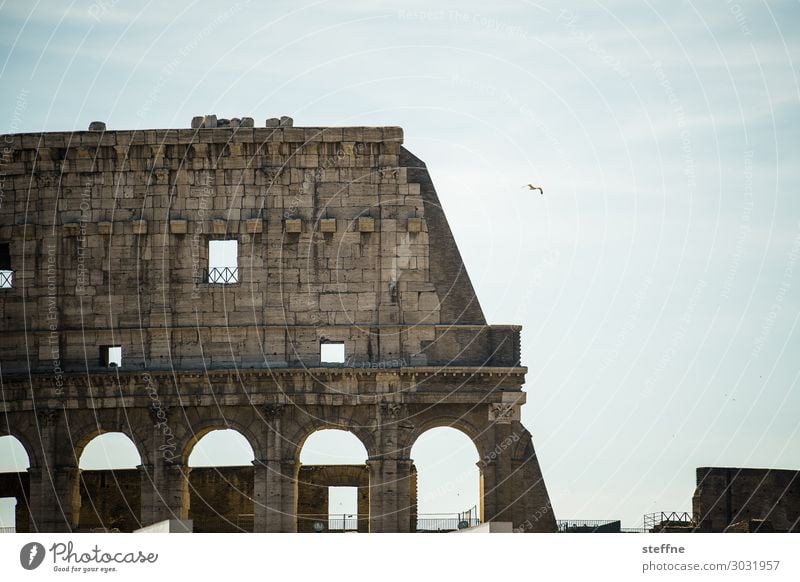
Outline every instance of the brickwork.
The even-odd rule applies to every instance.
[[[714,532],[735,531],[755,531],[800,532],[800,471],[770,469],[701,467],[697,469],[697,486],[693,498],[693,509],[698,530]]]
[[[77,460],[85,444],[102,431],[120,431],[130,436],[142,456],[140,514],[143,523],[189,515],[188,456],[197,440],[211,429],[232,428],[244,434],[256,453],[252,491],[254,531],[296,531],[296,482],[300,446],[309,434],[324,427],[353,431],[369,451],[369,531],[410,531],[414,481],[409,453],[415,439],[428,428],[452,425],[471,437],[482,459],[483,519],[511,521],[529,531],[553,531],[555,523],[530,435],[519,420],[525,369],[520,363],[520,327],[487,325],[425,165],[403,147],[403,130],[395,127],[300,128],[287,119],[271,119],[268,128],[256,128],[245,118],[225,124],[211,115],[194,121],[192,130],[98,131],[5,135],[3,204],[0,210],[0,242],[9,244],[14,286],[0,290],[0,357],[6,400],[3,427],[19,438],[29,453],[31,527],[39,531],[62,531],[76,528]],[[236,240],[237,260],[225,274],[209,265],[209,241]],[[345,363],[321,362],[321,344],[343,342]],[[109,346],[121,347],[121,367],[109,368]]]

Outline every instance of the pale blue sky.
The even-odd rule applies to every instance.
[[[6,2],[0,6],[0,131],[84,130],[92,120],[106,120],[110,129],[186,127],[194,115],[253,116],[260,126],[268,116],[292,115],[296,125],[403,125],[406,146],[427,162],[489,322],[523,324],[523,361],[529,368],[524,421],[532,433],[558,518],[620,518],[635,527],[645,512],[690,509],[695,467],[709,465],[800,468],[800,337],[797,326],[800,304],[800,163],[799,5],[795,2],[574,2],[564,11],[562,2],[422,2],[273,2],[140,4],[120,2]],[[528,181],[544,185],[544,197],[520,189]]]

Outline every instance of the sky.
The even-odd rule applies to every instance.
[[[800,88],[796,58],[800,58],[800,5],[796,2],[723,1],[717,2],[449,2],[334,2],[142,3],[100,0],[93,2],[3,2],[0,11],[0,132],[85,130],[93,119],[107,122],[109,129],[189,127],[193,115],[252,116],[260,127],[268,117],[291,115],[296,126],[399,125],[405,129],[405,146],[426,162],[489,323],[523,325],[522,360],[528,368],[523,422],[531,431],[557,519],[622,519],[625,526],[637,527],[648,512],[690,510],[697,466],[800,468],[800,333],[800,197]],[[440,441],[439,490],[472,494],[448,483],[444,462],[474,463],[469,443],[454,448]],[[522,189],[528,183],[544,186],[544,195]]]

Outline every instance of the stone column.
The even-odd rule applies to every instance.
[[[29,468],[30,482],[30,493],[31,531],[40,532],[70,532],[77,526],[80,508],[79,470],[74,464],[74,458],[64,458],[58,452],[58,441],[65,436],[60,433],[63,415],[62,411],[53,409],[37,410],[37,418],[42,450],[42,466]]]
[[[370,532],[386,533],[411,532],[412,497],[411,492],[411,471],[412,463],[410,459],[384,458],[382,459],[371,459],[366,462],[370,473],[370,489],[369,502]]]
[[[15,513],[16,533],[27,533],[31,531],[30,493],[30,473],[26,473],[20,488],[20,495],[17,496],[16,503]]]
[[[141,520],[143,526],[170,519],[188,519],[189,509],[189,496],[188,483],[190,468],[186,467],[180,463],[170,463],[160,459],[156,463],[139,466],[141,481]]]
[[[285,404],[272,402],[263,406],[262,412],[267,424],[266,457],[254,460],[254,532],[297,532],[296,505],[296,487],[297,465],[294,459],[284,458],[282,432]]]
[[[511,443],[511,428],[509,424],[497,423],[494,428],[495,439],[497,455],[494,462],[495,476],[494,486],[495,492],[495,508],[494,521],[513,521],[512,508],[513,500],[512,454],[512,450],[508,443]]]
[[[496,463],[494,459],[487,459],[478,463],[481,472],[482,516],[483,522],[493,521],[498,513],[497,504],[497,489],[496,485],[497,479]]]
[[[80,505],[79,472],[78,468],[74,466],[56,466],[50,465],[43,468],[29,468],[30,480],[31,530],[37,532],[71,532],[78,524]]]
[[[296,532],[295,490],[295,461],[284,461],[272,459],[254,460],[254,532]]]
[[[397,531],[403,533],[408,533],[412,531],[416,528],[416,523],[412,524],[412,514],[416,517],[416,484],[415,479],[412,479],[413,461],[410,459],[397,459],[397,484],[396,488],[397,496]]]

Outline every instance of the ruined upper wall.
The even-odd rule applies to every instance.
[[[733,524],[755,520],[767,520],[770,531],[787,532],[800,532],[800,471],[773,469],[715,467],[701,467],[696,470],[696,489],[693,496],[693,511],[700,531],[722,532]]]
[[[0,204],[0,243],[9,243],[13,287],[0,290],[0,315],[4,332],[0,352],[4,372],[60,366],[66,370],[99,366],[98,345],[122,345],[124,368],[142,368],[247,365],[319,365],[319,342],[344,341],[350,364],[416,365],[447,364],[515,366],[519,359],[519,328],[487,326],[424,163],[402,148],[403,130],[397,127],[240,127],[0,135],[3,183]],[[209,282],[209,241],[236,240],[238,248],[236,283]]]

